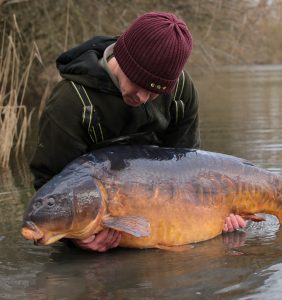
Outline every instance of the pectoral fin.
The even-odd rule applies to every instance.
[[[136,237],[145,237],[150,235],[150,225],[147,219],[143,217],[139,216],[129,216],[115,217],[107,216],[103,218],[103,225],[105,226],[116,230],[125,232],[132,235]]]

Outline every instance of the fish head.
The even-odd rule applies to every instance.
[[[95,182],[95,180],[92,176],[78,175],[65,176],[64,175],[56,176],[39,189],[32,199],[23,218],[23,223],[21,233],[25,239],[32,240],[37,244],[47,245],[55,242],[64,237],[80,237],[80,233],[86,235],[85,229],[89,224],[94,221],[99,213],[101,205],[101,195],[98,187]]]
[[[38,244],[49,244],[56,241],[63,237],[70,227],[73,221],[72,195],[36,193],[31,202],[24,217],[22,229],[22,234],[26,239],[33,240]]]

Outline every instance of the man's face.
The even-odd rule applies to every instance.
[[[145,104],[146,102],[151,101],[155,99],[160,95],[147,90],[146,90],[138,86],[134,83],[125,75],[121,69],[122,68],[118,68],[117,77],[120,86],[120,90],[122,94],[123,99],[126,104],[135,107],[142,105],[140,104]]]

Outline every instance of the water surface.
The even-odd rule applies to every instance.
[[[246,230],[221,236],[211,240],[191,246],[186,252],[170,252],[159,250],[137,250],[115,249],[103,254],[89,253],[74,249],[70,249],[60,243],[48,247],[36,246],[22,239],[19,234],[23,210],[33,193],[30,174],[23,162],[14,161],[12,171],[2,172],[0,178],[0,299],[169,299],[281,299],[282,287],[282,233],[275,217],[269,215],[264,223],[250,223]],[[201,105],[202,148],[234,155],[248,159],[258,165],[282,175],[282,67],[243,67],[223,70],[219,73],[195,78],[200,93]]]

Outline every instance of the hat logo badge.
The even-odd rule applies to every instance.
[[[164,86],[162,86],[158,84],[154,83],[152,83],[149,85],[153,88],[155,88],[159,90],[161,89],[164,90],[168,87]]]

